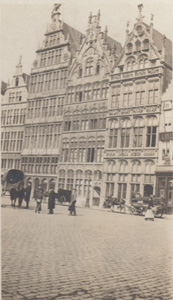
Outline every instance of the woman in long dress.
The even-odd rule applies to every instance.
[[[150,196],[148,205],[145,215],[145,220],[150,220],[154,221],[154,214],[152,210],[153,204],[153,198],[151,197]]]

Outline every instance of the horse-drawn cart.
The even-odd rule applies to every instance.
[[[111,208],[111,211],[114,211],[115,206],[117,210],[117,211],[122,212],[122,211],[125,212],[125,201],[124,199],[120,199],[113,197],[108,197],[105,201],[103,205],[104,208]]]
[[[132,214],[136,214],[139,215],[144,216],[149,204],[149,197],[145,197],[139,196],[141,197],[131,198],[131,204],[129,207],[129,209]],[[153,197],[152,200],[153,204],[152,206],[152,210],[154,214],[155,217],[159,217],[161,218],[165,210],[165,205],[163,199],[159,197]]]
[[[60,188],[58,190],[57,197],[56,197],[58,200],[58,204],[59,202],[62,206],[63,203],[69,203],[71,200],[71,190],[68,190]]]

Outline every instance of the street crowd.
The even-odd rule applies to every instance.
[[[10,194],[11,205],[15,207],[17,199],[18,201],[18,207],[22,207],[23,199],[26,203],[26,207],[24,208],[28,209],[31,195],[31,185],[29,182],[26,188],[22,187],[24,186],[19,186],[18,189],[12,188],[11,187]],[[36,203],[35,213],[40,213],[42,208],[42,203],[44,196],[44,192],[41,186],[37,186],[39,187],[34,191],[34,193],[33,197]],[[55,193],[54,189],[49,189],[51,190],[47,193],[48,199],[48,206],[49,214],[53,214],[55,206],[55,201],[57,197],[57,193]],[[71,192],[70,202],[68,208],[70,215],[76,215],[76,207],[75,207],[77,195],[75,190],[74,188]]]

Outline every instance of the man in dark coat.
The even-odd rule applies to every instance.
[[[31,185],[29,182],[28,185],[26,189],[25,190],[25,194],[26,208],[27,210],[29,208],[29,204],[31,192]]]
[[[23,186],[19,186],[18,189],[17,193],[18,199],[18,206],[21,207],[24,197],[24,195],[25,191]]]
[[[72,215],[73,212],[75,216],[76,214],[76,207],[75,207],[77,196],[76,189],[73,189],[72,191],[71,198],[71,202],[70,202],[68,210],[70,211],[70,215]]]
[[[55,207],[55,202],[56,194],[53,189],[52,189],[49,194],[48,203],[49,214],[53,214],[53,210]]]
[[[15,206],[15,204],[17,196],[17,192],[15,188],[11,188],[10,193],[11,205],[14,205]],[[14,200],[14,204],[13,203]]]

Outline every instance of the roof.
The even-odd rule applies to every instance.
[[[110,49],[114,49],[112,48],[116,47],[116,55],[119,56],[122,50],[122,48],[121,44],[109,36],[106,37],[106,42],[107,42]]]
[[[85,35],[79,31],[75,29],[69,25],[65,23],[63,23],[63,31],[65,38],[69,35],[69,39],[70,47],[72,55],[78,50],[79,46],[79,41],[81,36],[84,37]]]
[[[6,83],[3,81],[1,81],[1,95],[4,95],[7,87],[7,83]]]
[[[168,65],[172,66],[172,41],[167,38],[165,40],[165,61]],[[153,27],[153,39],[154,43],[158,50],[162,50],[162,47],[164,35],[159,32],[155,29]],[[144,24],[146,27],[148,31],[150,28],[150,26],[144,23]]]
[[[30,76],[27,74],[26,73],[22,73],[22,77],[23,77],[25,83],[26,83],[27,89],[28,91],[29,85]]]
[[[168,88],[167,88],[165,93],[164,93],[162,97],[162,101],[173,100],[173,78],[168,86]]]

